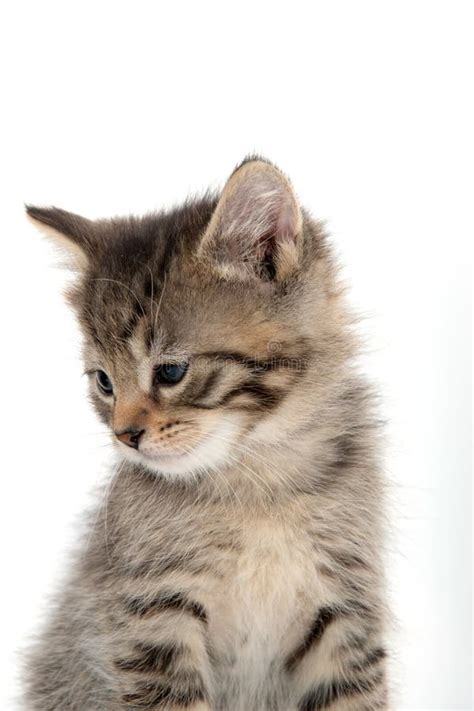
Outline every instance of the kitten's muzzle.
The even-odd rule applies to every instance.
[[[118,440],[130,447],[138,450],[140,440],[145,431],[146,430],[130,427],[120,432],[114,432]]]

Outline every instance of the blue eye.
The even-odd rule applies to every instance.
[[[103,394],[107,395],[111,395],[113,392],[113,387],[111,382],[107,374],[101,370],[96,371],[96,381],[99,388]]]
[[[181,381],[186,373],[188,367],[187,363],[165,363],[155,368],[155,381],[161,384],[174,385]]]

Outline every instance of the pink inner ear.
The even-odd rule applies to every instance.
[[[297,255],[291,256],[291,245],[295,245],[296,238],[299,231],[301,218],[298,205],[290,184],[283,174],[274,167],[266,163],[257,161],[242,166],[228,181],[206,235],[203,240],[203,244],[214,256],[221,263],[233,264],[234,268],[254,266],[255,270],[265,272],[271,279],[282,269],[287,272],[292,262],[297,260]]]
[[[273,274],[277,268],[276,259],[278,246],[284,243],[294,243],[298,230],[296,206],[291,197],[281,191],[278,195],[279,201],[274,201],[269,216],[269,222],[267,232],[260,235],[256,244],[254,252],[256,260],[261,263],[263,268],[268,272]]]
[[[296,210],[296,206],[293,201],[286,196],[283,195],[281,209],[278,216],[275,231],[280,240],[294,241],[298,232],[298,216]]]

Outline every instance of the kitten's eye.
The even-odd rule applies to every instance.
[[[99,388],[103,394],[107,395],[111,395],[113,392],[113,387],[111,382],[107,374],[101,370],[96,371],[96,381]]]
[[[155,368],[155,381],[161,384],[166,384],[171,385],[176,384],[182,380],[188,368],[188,363],[182,363],[178,364],[172,363],[165,363]]]

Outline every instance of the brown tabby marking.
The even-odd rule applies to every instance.
[[[383,570],[383,494],[372,393],[353,364],[358,348],[329,242],[321,227],[300,206],[288,179],[273,165],[260,159],[248,159],[233,172],[221,195],[207,195],[172,210],[145,216],[94,221],[54,208],[27,207],[28,215],[69,255],[78,276],[68,295],[84,334],[84,358],[92,402],[117,447],[121,463],[89,524],[88,544],[76,560],[51,617],[30,654],[26,674],[25,707],[28,711],[316,711],[371,711],[388,708]]]

